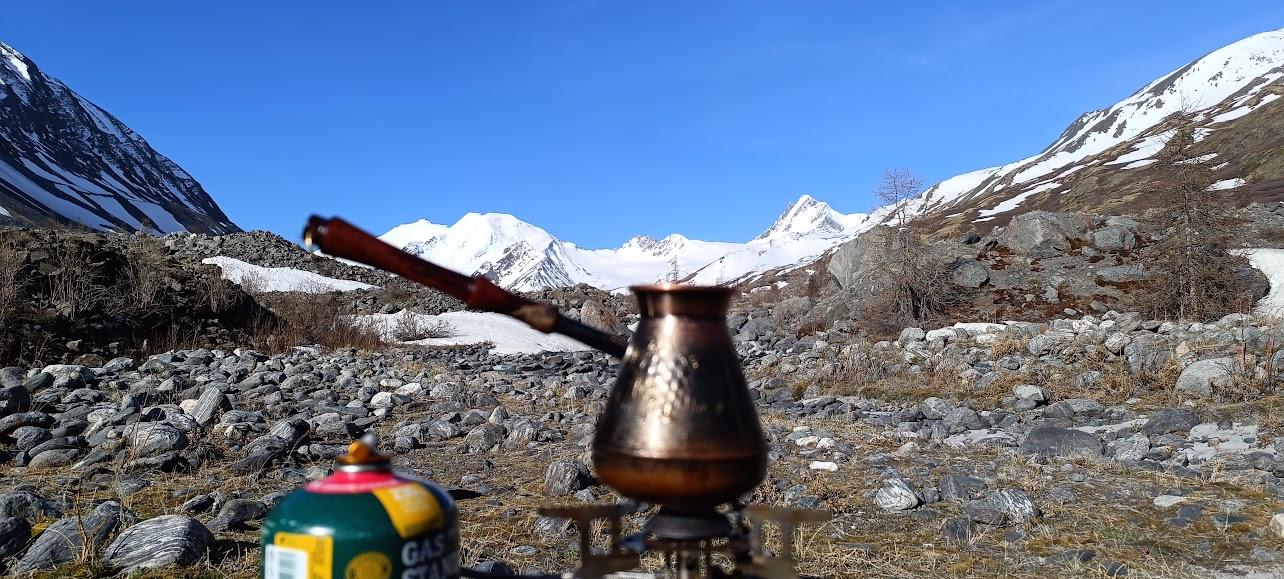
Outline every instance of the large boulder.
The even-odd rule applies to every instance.
[[[1095,435],[1082,431],[1050,426],[1040,426],[1032,429],[1021,442],[1020,449],[1024,453],[1050,457],[1090,456],[1089,457],[1101,456],[1103,447],[1102,440]]]
[[[142,569],[159,569],[176,566],[187,566],[202,560],[215,540],[208,529],[197,520],[179,515],[163,515],[132,526],[119,535],[104,551],[103,558],[110,565],[127,573]]]
[[[1134,248],[1136,244],[1135,234],[1129,229],[1121,225],[1112,225],[1097,230],[1092,233],[1092,245],[1098,249],[1105,251],[1117,251],[1130,250]]]
[[[1214,388],[1222,386],[1230,382],[1236,369],[1235,359],[1228,357],[1197,361],[1186,367],[1178,377],[1176,385],[1179,390],[1200,396],[1212,396]]]
[[[1077,215],[1039,211],[1033,211],[1013,217],[1000,236],[1000,243],[1015,253],[1035,257],[1055,257],[1071,250],[1071,239],[1083,239],[1088,225],[1086,218]]]
[[[840,245],[832,257],[827,267],[827,272],[837,285],[851,294],[861,297],[869,295],[879,273],[876,269],[875,262],[881,249],[895,242],[895,232],[891,227],[879,226],[862,233],[858,238]]]
[[[990,269],[983,264],[974,260],[968,260],[960,263],[954,268],[950,275],[950,282],[961,287],[976,289],[980,287],[988,281],[990,277]]]
[[[79,558],[96,552],[119,526],[127,525],[136,520],[133,515],[114,499],[102,503],[85,516],[73,516],[60,519],[52,524],[39,535],[13,569],[18,574],[53,568],[61,564],[75,561]]]

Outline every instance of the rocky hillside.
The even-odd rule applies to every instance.
[[[160,234],[181,231],[224,233],[238,230],[198,182],[174,162],[154,150],[138,133],[58,80],[44,73],[31,59],[0,42],[0,225],[46,226],[51,225],[75,225],[98,230],[139,231]]]
[[[1284,143],[1280,128],[1284,125],[1284,107],[1277,101],[1284,92],[1284,30],[1261,33],[1214,51],[1150,83],[1127,98],[1107,108],[1083,114],[1043,151],[1027,159],[950,178],[928,189],[913,204],[933,228],[948,233],[961,233],[973,229],[984,231],[1008,221],[1012,216],[1035,209],[1116,214],[1142,211],[1153,206],[1145,193],[1156,186],[1157,168],[1154,158],[1174,129],[1174,113],[1192,113],[1196,128],[1195,154],[1215,167],[1218,190],[1236,189],[1242,203],[1279,201],[1284,195]]]

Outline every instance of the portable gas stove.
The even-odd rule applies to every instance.
[[[680,579],[719,578],[797,579],[793,556],[793,534],[800,524],[828,522],[830,515],[824,511],[773,507],[762,505],[736,505],[726,514],[710,508],[680,511],[665,507],[649,519],[642,531],[628,535],[622,535],[622,518],[638,510],[629,504],[598,504],[543,507],[539,514],[573,521],[580,531],[580,568],[561,577],[568,579],[638,579],[664,577]],[[664,572],[658,573],[639,571],[642,554],[657,553],[663,558]],[[777,527],[781,538],[781,547],[776,554],[765,549],[764,530],[767,525]],[[591,530],[598,520],[604,523],[609,545],[605,550],[593,547]],[[725,555],[734,565],[726,570],[714,560],[717,554]]]

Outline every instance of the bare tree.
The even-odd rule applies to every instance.
[[[916,197],[922,191],[922,180],[907,169],[887,169],[876,186],[875,193],[883,206],[891,208],[890,220],[893,226],[904,232],[910,223],[909,202]]]
[[[912,218],[910,203],[922,191],[922,180],[907,170],[886,170],[874,192],[889,209],[888,228],[868,231],[868,262],[872,270],[865,277],[870,297],[862,304],[861,313],[866,322],[882,329],[893,329],[920,321],[939,317],[948,306],[962,298],[949,283],[950,261],[925,241],[925,234]]]
[[[1193,113],[1184,111],[1175,115],[1176,126],[1159,154],[1155,166],[1159,173],[1153,195],[1158,203],[1157,223],[1164,236],[1150,248],[1150,262],[1153,272],[1146,291],[1154,314],[1196,320],[1215,318],[1235,309],[1241,294],[1236,271],[1243,259],[1230,254],[1238,239],[1233,215],[1234,206],[1228,193],[1209,189],[1215,180],[1214,171],[1206,159],[1195,154],[1196,130]]]

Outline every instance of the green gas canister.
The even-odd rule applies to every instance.
[[[364,437],[350,446],[347,454],[338,458],[333,475],[309,484],[285,497],[271,512],[262,528],[260,577],[267,579],[450,579],[459,578],[459,541],[456,510],[452,498],[437,485],[400,476],[391,469],[388,458],[375,452],[376,438]]]

